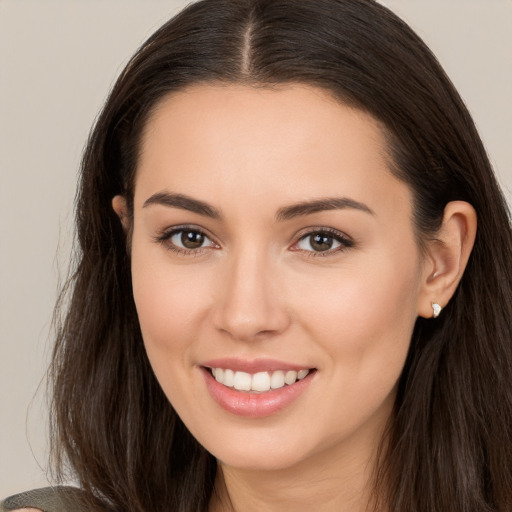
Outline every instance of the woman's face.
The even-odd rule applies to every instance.
[[[135,185],[132,255],[133,291],[147,352],[157,378],[170,402],[196,439],[225,465],[256,469],[279,469],[326,457],[347,456],[364,459],[373,452],[392,409],[396,385],[406,357],[421,298],[423,264],[413,230],[410,189],[388,171],[385,142],[378,123],[368,115],[338,103],[320,89],[298,85],[267,89],[232,85],[199,85],[165,98],[146,125]]]

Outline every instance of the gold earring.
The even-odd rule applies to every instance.
[[[437,303],[431,303],[431,305],[433,309],[433,318],[437,318],[439,315],[442,309],[442,307]]]

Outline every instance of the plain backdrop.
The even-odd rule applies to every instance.
[[[19,491],[47,484],[46,410],[43,379],[52,343],[51,317],[59,280],[65,277],[72,233],[72,211],[79,158],[89,130],[114,80],[135,49],[160,25],[187,2],[178,0],[0,0],[0,497]],[[512,0],[382,0],[412,25],[437,55],[472,112],[509,201],[512,195]]]

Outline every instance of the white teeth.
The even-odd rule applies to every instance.
[[[237,390],[242,391],[246,391],[265,392],[271,389],[278,389],[288,385],[294,384],[298,380],[302,380],[309,374],[310,370],[305,369],[297,371],[292,370],[286,371],[278,370],[271,372],[259,372],[252,375],[248,373],[239,371],[234,371],[230,369],[216,368],[212,368],[211,371],[215,379],[220,383],[228,387],[233,387]]]
[[[309,370],[300,370],[299,372],[298,370],[297,376],[298,380],[301,380],[307,376],[309,372]]]
[[[297,379],[297,372],[292,370],[288,371],[287,371],[285,375],[285,383],[289,385],[293,384]]]
[[[230,387],[234,387],[234,377],[235,373],[231,370],[227,368],[224,372],[224,379],[223,384],[226,386]]]
[[[275,371],[272,373],[270,385],[272,389],[277,389],[282,387],[285,385],[285,381],[284,372],[282,371]]]
[[[237,371],[234,376],[234,388],[241,391],[251,391],[252,380],[251,375],[248,373]]]
[[[261,392],[265,391],[269,391],[271,387],[271,380],[270,376],[268,372],[260,372],[253,375],[252,380],[252,384],[251,389],[255,391],[259,391]]]

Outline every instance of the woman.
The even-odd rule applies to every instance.
[[[70,510],[252,510],[505,511],[512,507],[511,234],[508,213],[476,129],[464,105],[432,54],[410,29],[385,8],[369,0],[204,0],[193,4],[155,33],[132,59],[117,82],[95,126],[84,155],[77,208],[78,262],[52,365],[54,454],[58,476],[70,468],[84,490],[78,495],[68,489],[46,492]],[[42,504],[20,500],[6,510]]]

